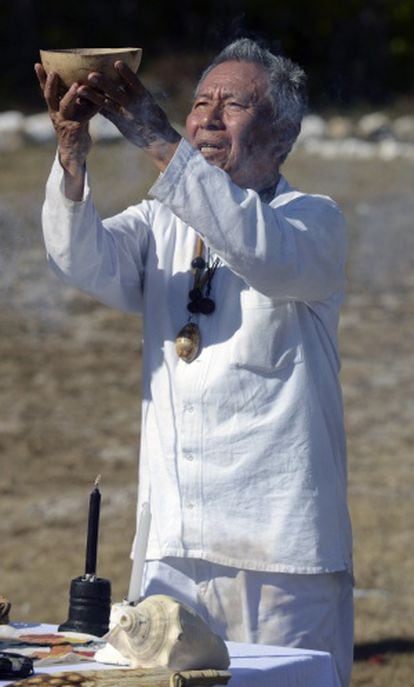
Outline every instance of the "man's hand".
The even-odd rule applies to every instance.
[[[123,81],[115,83],[97,72],[89,75],[87,85],[81,86],[77,89],[77,94],[83,99],[87,99],[106,117],[113,122],[126,139],[146,152],[161,171],[165,169],[181,139],[177,131],[171,126],[166,115],[135,74],[121,61],[116,61],[115,68]]]
[[[65,186],[68,197],[74,200],[80,200],[83,192],[85,162],[92,144],[89,132],[89,120],[99,111],[99,107],[88,99],[80,98],[78,92],[80,84],[74,83],[67,91],[57,73],[46,74],[41,64],[37,63],[34,68],[48,108],[48,112],[56,133],[58,142],[59,159],[65,171]]]

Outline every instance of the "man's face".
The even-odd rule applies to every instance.
[[[186,128],[190,143],[200,151],[208,162],[225,170],[236,184],[258,190],[271,186],[278,177],[277,143],[274,126],[272,122],[272,108],[267,96],[268,78],[265,69],[259,65],[247,62],[227,61],[214,68],[199,85],[194,103],[186,122]]]

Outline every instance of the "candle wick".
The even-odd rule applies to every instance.
[[[94,482],[94,487],[97,488],[101,479],[101,474],[98,474]]]
[[[83,577],[83,580],[90,582],[94,582],[97,578],[95,573],[85,573]]]

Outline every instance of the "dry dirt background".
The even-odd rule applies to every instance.
[[[3,154],[0,163],[0,475],[0,591],[12,600],[12,619],[63,622],[67,615],[69,581],[83,572],[88,495],[96,475],[101,472],[102,510],[99,555],[99,574],[112,580],[113,600],[120,600],[127,592],[130,569],[128,556],[134,529],[139,421],[140,373],[140,320],[111,310],[62,285],[47,269],[40,236],[40,213],[44,185],[54,151],[47,147],[29,147],[16,154]],[[290,181],[306,190],[331,194],[342,204],[350,224],[349,293],[341,323],[342,374],[349,444],[349,494],[355,537],[356,607],[356,656],[353,685],[412,685],[414,639],[413,554],[414,479],[413,475],[414,355],[413,319],[414,301],[413,164],[408,161],[326,160],[297,151],[284,167]],[[91,159],[94,193],[102,215],[115,212],[144,195],[154,175],[138,152],[122,143],[95,147]]]

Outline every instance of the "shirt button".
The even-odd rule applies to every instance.
[[[188,506],[188,509],[192,510],[194,508],[194,504],[192,503],[188,503],[187,508]]]
[[[187,405],[186,410],[190,413],[192,413],[194,410],[194,406],[192,405]]]
[[[194,457],[193,454],[189,453],[186,453],[184,456],[187,461],[193,461]]]

